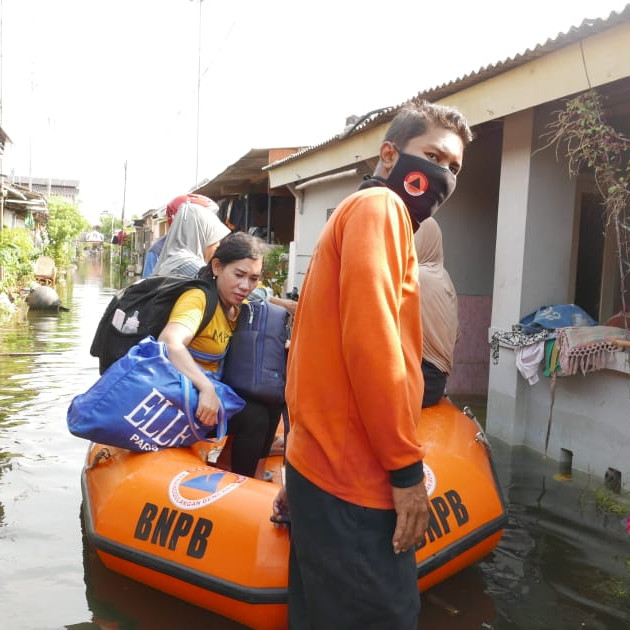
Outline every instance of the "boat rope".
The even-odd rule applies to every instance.
[[[96,454],[93,459],[92,463],[86,467],[86,470],[90,470],[96,466],[102,461],[109,459],[112,455],[110,449],[106,447],[102,447]]]

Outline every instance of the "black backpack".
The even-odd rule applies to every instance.
[[[152,276],[135,283],[121,290],[112,298],[100,320],[90,348],[90,355],[99,358],[99,373],[103,374],[110,365],[126,354],[128,350],[144,338],[150,335],[157,339],[162,330],[166,326],[171,311],[179,296],[186,291],[195,288],[203,290],[206,297],[206,307],[202,321],[195,335],[208,325],[215,311],[218,301],[218,295],[215,283],[208,279],[196,278],[192,279],[170,276]]]

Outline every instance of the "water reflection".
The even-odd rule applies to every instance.
[[[80,473],[88,444],[68,433],[65,422],[66,410],[73,396],[86,390],[98,377],[97,361],[88,351],[98,320],[115,289],[121,284],[106,258],[91,256],[57,290],[68,313],[24,313],[0,326],[0,595],[1,627],[17,630],[72,628],[160,629],[202,627],[236,630],[243,627],[174,599],[107,570],[82,538]],[[630,512],[627,496],[605,494],[601,480],[574,473],[570,482],[558,477],[559,462],[544,459],[529,451],[492,442],[497,473],[509,508],[509,521],[500,544],[490,556],[423,595],[423,610],[419,627],[425,630],[515,629],[534,630],[586,628],[613,630],[630,627],[630,539],[624,519]],[[478,416],[482,408],[480,401],[472,401]]]
[[[244,630],[246,627],[222,617],[217,616],[180,600],[158,592],[151,588],[109,570],[102,564],[95,551],[84,536],[83,556],[85,576],[85,592],[88,605],[91,612],[92,627],[100,628],[141,629],[211,628],[215,630]],[[66,626],[73,629],[79,626]]]
[[[630,539],[621,516],[630,513],[630,504],[627,497],[607,494],[600,480],[575,472],[569,481],[558,475],[559,462],[541,457],[525,448],[508,448],[498,443],[494,448],[495,460],[509,506],[509,522],[502,540],[496,551],[480,565],[486,577],[486,589],[495,601],[498,615],[492,628],[630,628]]]
[[[69,312],[22,312],[12,319],[4,317],[0,327],[0,528],[0,605],[3,629],[61,628],[73,617],[84,619],[86,607],[83,589],[83,572],[80,560],[80,540],[76,518],[80,501],[79,473],[85,454],[85,442],[69,436],[65,423],[65,414],[70,401],[77,392],[88,387],[98,376],[96,359],[89,356],[88,348],[97,320],[109,298],[106,291],[97,284],[82,284],[80,278],[69,277],[66,282],[58,282],[56,288],[63,304],[70,308]]]

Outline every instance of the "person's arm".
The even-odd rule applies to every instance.
[[[421,463],[423,452],[415,433],[420,414],[422,387],[420,302],[410,225],[403,204],[390,195],[360,201],[361,206],[349,212],[337,228],[337,248],[340,253],[339,310],[341,321],[341,348],[351,387],[365,431],[383,468],[389,471],[403,469],[401,485],[422,479]]]
[[[406,550],[419,543],[428,524],[428,501],[423,481],[422,459],[424,452],[417,439],[416,428],[421,408],[421,334],[419,296],[415,307],[414,297],[417,293],[417,278],[409,276],[409,269],[416,269],[410,226],[404,214],[407,210],[397,206],[391,196],[379,202],[388,204],[386,208],[369,206],[351,214],[343,230],[341,251],[340,302],[343,352],[354,395],[364,427],[383,468],[389,471],[397,523],[392,542],[395,552]],[[408,379],[416,379],[415,387],[408,388]],[[409,399],[414,390],[420,396],[418,400]],[[403,329],[411,336],[406,339],[400,338]],[[403,350],[403,341],[408,344]]]
[[[293,300],[278,297],[271,295],[273,296],[269,296],[268,301],[273,304],[280,306],[284,308],[292,315],[294,315],[297,307],[297,302]]]
[[[207,426],[212,426],[216,424],[219,407],[219,401],[211,380],[206,375],[190,354],[187,347],[193,337],[192,332],[185,326],[177,322],[169,322],[161,333],[158,340],[163,342],[167,345],[169,359],[178,370],[188,377],[199,392],[199,399],[195,415],[201,423]]]
[[[145,256],[145,260],[143,269],[142,274],[142,279],[149,277],[152,273],[155,267],[158,257],[152,250],[148,250]]]

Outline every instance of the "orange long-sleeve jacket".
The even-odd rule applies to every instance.
[[[381,509],[392,509],[392,473],[402,473],[403,482],[393,485],[410,485],[421,481],[423,450],[417,439],[416,428],[420,418],[424,384],[421,371],[422,337],[417,266],[411,222],[402,200],[386,187],[375,187],[352,194],[336,208],[320,236],[304,281],[297,309],[289,353],[286,395],[291,426],[287,447],[287,458],[292,466],[318,487],[346,501],[362,506]]]

